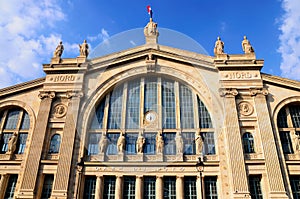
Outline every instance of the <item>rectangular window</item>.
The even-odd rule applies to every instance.
[[[175,139],[176,133],[163,133],[164,141],[164,154],[167,155],[175,155],[176,153],[176,144]]]
[[[204,178],[204,186],[206,199],[216,199],[218,198],[217,189],[217,177],[213,176],[209,176]]]
[[[10,110],[8,113],[7,118],[4,129],[16,129],[16,125],[17,127],[20,111],[18,110]]]
[[[157,112],[157,78],[147,78],[145,81],[145,85],[144,87],[145,91],[144,102],[144,113],[151,110]]]
[[[135,129],[139,128],[140,124],[140,100],[140,81],[135,80],[137,81],[132,81],[128,83],[128,87],[127,102],[127,106],[126,111],[127,109],[126,118],[126,128],[129,129]]]
[[[108,199],[114,199],[115,197],[115,188],[116,180],[115,176],[105,176],[104,179],[104,189],[103,198]]]
[[[97,155],[99,152],[99,142],[101,135],[102,134],[90,133],[89,136],[88,151],[88,155]]]
[[[182,134],[184,145],[184,154],[187,155],[191,155],[195,154],[195,133],[193,132],[183,132]]]
[[[49,174],[45,175],[44,180],[42,192],[41,199],[49,199],[51,197],[52,189],[53,184],[54,176],[50,174],[48,175]]]
[[[172,199],[176,199],[176,177],[174,176],[170,177],[164,177],[164,198]]]
[[[26,133],[21,133],[19,134],[18,143],[18,154],[23,154],[25,150],[27,138],[28,134]]]
[[[1,152],[2,154],[7,152],[8,148],[8,145],[9,139],[12,135],[12,133],[4,133],[2,134],[1,145]]]
[[[294,199],[300,199],[300,176],[290,176],[290,182],[291,186]]]
[[[196,181],[196,177],[185,177],[184,180],[184,185],[185,199],[197,199],[197,192]]]
[[[164,129],[172,129],[176,128],[176,118],[175,99],[174,86],[174,82],[164,80],[162,83],[162,101],[163,119],[162,124]]]
[[[144,199],[155,199],[156,191],[155,192],[156,188],[156,177],[152,176],[145,176],[144,179]]]
[[[249,176],[249,182],[250,190],[250,194],[252,199],[262,199],[263,197],[261,187],[261,177],[259,176]]]
[[[296,128],[300,128],[300,106],[298,105],[293,105],[295,106],[290,106],[289,108],[293,124],[293,127]]]
[[[204,137],[204,154],[210,155],[215,154],[215,149],[214,134],[213,132],[206,132],[208,133],[203,133]]]
[[[197,95],[198,106],[198,110],[199,124],[200,128],[212,128],[212,124],[210,116],[208,111],[207,110],[207,109],[204,104]]]
[[[283,153],[286,154],[291,154],[293,153],[292,144],[290,136],[290,132],[286,131],[281,131],[279,132],[282,146],[283,150]]]
[[[84,198],[87,199],[94,199],[95,197],[96,181],[96,176],[86,176],[85,180],[84,191]]]
[[[121,127],[122,108],[123,89],[123,86],[121,86],[116,88],[111,92],[110,101],[109,111],[108,118],[108,129],[120,129]]]
[[[103,121],[104,113],[105,103],[105,99],[103,99],[97,108],[91,125],[91,129],[102,129],[103,127]]]
[[[191,89],[184,85],[180,85],[180,114],[181,128],[194,128],[194,112],[193,107],[194,109],[193,102],[193,97]]]
[[[145,138],[144,153],[149,155],[151,154],[155,154],[156,152],[156,133],[145,133],[144,136]]]
[[[108,133],[107,136],[109,142],[108,143],[107,151],[107,155],[116,155],[118,153],[117,148],[117,141],[120,135],[119,133]]]
[[[129,176],[125,176],[124,179],[124,183],[123,187],[124,187],[123,199],[135,199],[135,182],[136,178],[134,177]]]
[[[17,181],[18,177],[18,175],[12,174],[14,175],[10,175],[9,179],[5,193],[4,199],[12,199],[14,198],[14,194]]]
[[[125,137],[126,139],[126,153],[129,154],[136,154],[136,143],[138,135],[137,133],[126,133]]]

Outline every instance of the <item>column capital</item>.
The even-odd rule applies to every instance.
[[[55,92],[53,91],[40,91],[40,94],[39,92],[38,96],[40,99],[47,98],[53,99],[55,96]]]
[[[267,96],[269,93],[267,89],[265,88],[251,88],[249,89],[250,93],[251,96],[262,95]]]
[[[76,97],[80,98],[84,96],[84,95],[82,91],[67,91],[66,93],[66,97],[69,99],[75,97]]]
[[[237,89],[233,88],[220,88],[219,91],[220,96],[223,97],[236,97],[234,96],[238,95],[238,93]]]

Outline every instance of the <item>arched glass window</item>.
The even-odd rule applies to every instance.
[[[54,134],[56,135],[53,135],[50,142],[49,153],[50,154],[59,153],[61,140],[61,136],[58,134]]]
[[[251,133],[247,132],[243,134],[243,139],[242,137],[243,142],[244,152],[247,153],[253,153],[255,152],[254,147],[254,139]]]
[[[279,111],[277,119],[277,124],[279,132],[281,144],[282,145],[283,153],[287,154],[291,154],[297,151],[300,151],[300,102],[296,103],[289,104],[285,106]]]
[[[148,76],[146,77],[141,77],[125,81],[117,85],[108,93],[99,100],[90,123],[89,135],[87,137],[88,146],[100,144],[94,139],[89,139],[91,135],[106,133],[108,141],[106,155],[114,155],[118,154],[116,145],[121,129],[125,132],[126,141],[125,154],[136,154],[136,135],[141,134],[145,138],[144,153],[148,155],[156,155],[156,143],[155,139],[158,132],[162,132],[164,140],[164,155],[172,155],[176,154],[176,148],[175,135],[180,129],[183,140],[184,155],[195,155],[196,151],[195,140],[196,134],[200,128],[200,133],[204,140],[203,152],[206,154],[215,154],[214,130],[209,112],[198,94],[187,84],[174,79],[156,76]],[[146,129],[145,125],[152,125],[152,128]],[[96,155],[94,152],[89,155]]]
[[[0,114],[0,137],[1,135],[0,142],[0,153],[5,154],[8,150],[8,143],[13,134],[16,133],[17,137],[17,144],[16,148],[14,152],[16,154],[23,154],[25,150],[28,133],[30,125],[30,121],[28,113],[24,110],[20,108],[16,107],[14,107],[1,111]]]

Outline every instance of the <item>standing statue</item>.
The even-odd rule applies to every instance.
[[[254,50],[246,36],[244,36],[244,40],[242,42],[242,48],[245,53],[246,54],[255,52],[254,51]]]
[[[120,132],[120,135],[117,141],[117,149],[119,153],[120,153],[124,152],[125,148],[125,137],[123,133],[124,132]]]
[[[214,54],[216,55],[220,54],[224,54],[224,42],[220,40],[222,39],[219,37],[217,37],[217,41],[215,43]]]
[[[158,36],[159,32],[158,34],[157,25],[157,23],[153,22],[152,18],[150,18],[150,20],[146,26],[145,25],[144,31],[144,35],[147,36]]]
[[[86,40],[84,40],[84,42],[80,45],[79,43],[80,52],[80,56],[88,57],[89,51],[89,47]]]
[[[8,149],[6,153],[8,154],[12,154],[14,153],[16,149],[17,139],[17,133],[13,133],[13,135],[9,138],[8,145]]]
[[[60,42],[56,48],[54,52],[54,57],[56,57],[60,58],[64,50],[64,47],[61,40]]]
[[[139,135],[137,139],[136,146],[138,154],[139,153],[143,153],[144,143],[145,145],[145,139],[140,132]]]
[[[106,151],[106,149],[108,144],[108,140],[106,136],[106,134],[103,134],[101,137],[101,138],[99,142],[99,153],[105,153]]]
[[[176,142],[176,147],[177,153],[183,153],[183,140],[180,132],[178,132],[177,131],[175,140]]]
[[[163,135],[162,137],[162,132],[158,132],[156,136],[156,153],[158,154],[162,154],[163,152],[164,144]]]
[[[196,135],[195,141],[196,149],[196,154],[202,154],[203,148],[203,139],[200,133],[200,131],[198,131]]]
[[[293,138],[294,148],[295,152],[300,152],[300,132],[299,134],[295,133],[294,134]]]

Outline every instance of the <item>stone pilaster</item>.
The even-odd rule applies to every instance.
[[[184,199],[184,176],[176,176],[176,199]]]
[[[156,179],[156,199],[163,199],[163,177],[161,176],[157,176]]]
[[[221,89],[219,94],[223,97],[224,103],[225,116],[224,123],[225,128],[224,131],[225,137],[227,144],[227,151],[226,149],[228,159],[228,163],[231,176],[232,190],[231,189],[232,198],[241,198],[246,194],[244,193],[249,193],[248,186],[248,182],[247,178],[243,152],[243,148],[241,139],[240,130],[236,105],[235,97],[239,92],[235,89]]]
[[[258,128],[259,128],[262,141],[262,145],[264,153],[265,159],[265,165],[268,178],[269,188],[270,192],[269,194],[269,198],[288,198],[284,185],[283,177],[281,170],[275,143],[274,138],[273,131],[266,99],[266,95],[268,95],[268,91],[265,89],[251,89],[250,92],[254,99],[257,115]]]
[[[60,151],[60,157],[58,163],[55,183],[54,188],[52,192],[52,197],[56,197],[62,199],[67,197],[69,192],[68,185],[72,160],[74,141],[75,143],[76,125],[77,120],[80,101],[80,97],[82,97],[82,93],[78,92],[67,92],[67,96],[69,99],[69,104],[67,113],[65,123],[62,139]]]
[[[122,193],[123,189],[123,176],[118,175],[117,177],[116,175],[116,180],[115,195],[115,199],[122,199],[123,197],[123,191]]]
[[[103,176],[97,176],[96,181],[96,186],[95,195],[95,199],[102,199],[103,197],[103,193],[104,181]]]
[[[136,184],[135,189],[135,199],[143,199],[143,176],[136,176],[136,181],[135,186]]]
[[[196,183],[197,199],[203,199],[202,196],[203,194],[202,193],[204,189],[203,190],[203,185],[202,180],[203,182],[202,176],[201,174],[201,176],[197,176]]]
[[[1,175],[0,184],[0,199],[4,198],[4,194],[6,189],[9,177],[9,175],[7,174],[3,174]]]
[[[43,149],[43,145],[45,138],[46,131],[51,107],[52,100],[55,96],[55,92],[41,91],[38,97],[42,99],[40,106],[37,117],[38,119],[32,135],[32,139],[29,152],[27,158],[26,156],[25,162],[23,166],[24,170],[19,173],[23,174],[20,181],[21,182],[19,194],[18,198],[35,198],[35,189],[37,178],[39,166]]]

